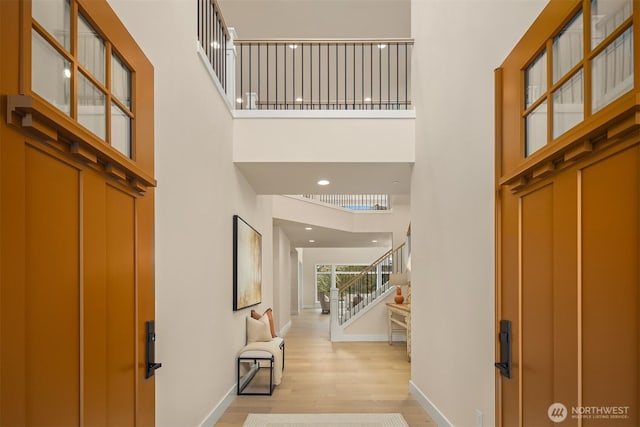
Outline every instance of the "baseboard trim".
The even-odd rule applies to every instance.
[[[285,337],[291,327],[292,323],[290,319],[280,330],[278,334],[279,337]]]
[[[332,342],[388,342],[388,335],[366,335],[352,334],[354,335],[346,334],[336,334],[330,338]],[[406,343],[406,336],[404,339],[402,338],[395,337],[393,343]]]
[[[214,427],[217,422],[222,416],[227,409],[236,398],[236,388],[237,384],[234,384],[233,386],[217,404],[205,419],[201,423],[198,427]]]
[[[439,427],[453,427],[453,425],[447,418],[430,400],[420,389],[420,388],[416,386],[414,382],[410,380],[409,383],[410,392],[418,402],[425,410]]]

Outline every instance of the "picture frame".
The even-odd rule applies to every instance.
[[[238,215],[233,215],[233,310],[238,311],[261,303],[262,273],[262,238],[261,234]]]

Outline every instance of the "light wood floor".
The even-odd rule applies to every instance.
[[[395,343],[391,346],[384,342],[350,343],[332,343],[329,339],[329,316],[320,314],[320,310],[304,310],[299,316],[292,316],[292,326],[286,336],[285,367],[281,384],[276,387],[272,396],[237,396],[216,425],[220,427],[241,426],[249,413],[401,413],[411,427],[437,427],[409,392],[410,365],[407,361],[405,343]]]

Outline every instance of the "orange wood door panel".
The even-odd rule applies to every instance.
[[[521,373],[523,406],[522,411],[525,426],[538,426],[547,425],[551,422],[547,416],[547,409],[553,393],[553,270],[553,206],[554,186],[550,184],[521,198],[521,252],[522,256],[521,327]]]
[[[582,312],[582,376],[583,406],[603,406],[630,407],[628,419],[592,419],[584,420],[583,426],[640,426],[638,411],[640,407],[638,366],[639,326],[638,278],[639,258],[638,245],[639,151],[638,145],[587,167],[582,170]]]
[[[26,273],[25,311],[26,331],[26,425],[66,425],[71,426],[79,424],[79,350],[80,312],[78,303],[80,294],[79,279],[79,213],[78,170],[33,148],[26,147],[25,182],[26,203],[25,207]]]
[[[107,344],[107,403],[108,425],[116,426],[135,425],[135,373],[136,363],[135,340],[135,306],[136,300],[135,277],[135,201],[133,197],[108,185],[106,189],[106,262],[107,272],[106,279],[107,328],[106,332]],[[144,358],[144,348],[140,354]]]
[[[83,356],[84,368],[84,422],[88,425],[103,426],[107,425],[107,391],[108,378],[106,370],[107,362],[107,343],[105,331],[107,330],[107,281],[106,274],[107,270],[106,243],[107,238],[106,229],[106,184],[103,177],[93,173],[83,173],[82,185],[83,211],[83,242],[84,248],[83,271],[84,288],[83,297],[83,306],[92,308],[84,312]]]
[[[520,225],[519,221],[520,213],[519,199],[513,196],[508,189],[502,188],[500,192],[500,200],[497,208],[500,213],[500,220],[497,227],[501,230],[500,237],[499,251],[502,255],[499,261],[501,283],[506,284],[500,288],[497,304],[498,309],[497,318],[512,321],[512,341],[511,350],[512,366],[511,379],[507,379],[499,375],[497,388],[503,397],[499,404],[499,409],[497,418],[505,426],[519,426],[519,401],[520,355],[519,346],[515,345],[520,340],[519,313],[519,285],[520,281],[519,262],[519,235]],[[500,354],[499,346],[496,350],[496,355]]]

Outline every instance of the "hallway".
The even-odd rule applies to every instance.
[[[409,392],[410,365],[406,359],[406,348],[403,342],[390,346],[385,342],[333,343],[329,342],[329,316],[320,314],[320,309],[302,311],[300,315],[292,317],[292,326],[286,336],[285,368],[281,385],[276,387],[272,396],[238,396],[219,420],[217,427],[241,426],[248,413],[401,413],[411,427],[436,427],[434,423]]]

